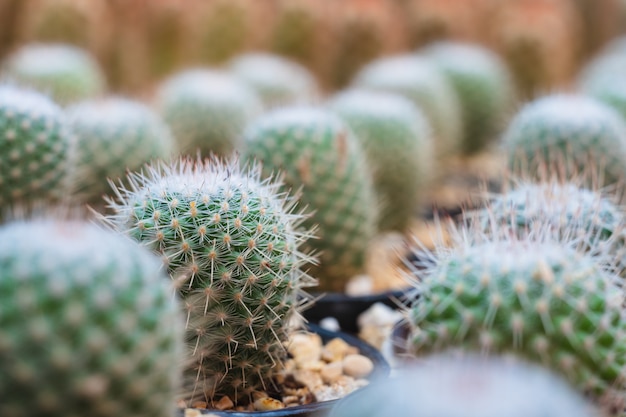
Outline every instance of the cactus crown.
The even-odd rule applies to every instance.
[[[130,187],[119,186],[116,190],[117,199],[107,199],[115,213],[104,220],[161,255],[184,300],[187,317],[188,366],[185,396],[192,401],[198,399],[211,401],[220,395],[229,395],[235,402],[248,400],[253,390],[266,389],[271,385],[272,375],[279,370],[286,355],[282,343],[287,340],[289,320],[299,311],[306,297],[302,289],[314,283],[299,267],[312,259],[297,250],[300,243],[309,237],[309,231],[299,231],[298,225],[305,215],[294,212],[297,200],[277,191],[280,184],[271,179],[260,180],[258,165],[246,170],[239,169],[237,160],[224,162],[217,159],[197,161],[183,159],[174,164],[149,166],[146,174],[132,173],[129,177]]]

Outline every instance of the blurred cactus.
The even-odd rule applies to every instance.
[[[197,12],[202,19],[196,21],[197,29],[198,55],[201,63],[216,64],[225,62],[244,49],[248,38],[250,25],[246,2],[241,0],[214,0],[209,7],[200,7]]]
[[[296,60],[304,64],[309,64],[313,61],[315,53],[316,35],[318,20],[314,10],[311,6],[304,2],[291,2],[285,1],[280,3],[278,15],[271,38],[271,50],[277,53]]]

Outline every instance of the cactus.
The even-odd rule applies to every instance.
[[[623,275],[626,268],[624,264],[624,255],[626,240],[626,231],[623,226],[626,215],[612,196],[602,191],[581,187],[574,181],[563,182],[554,179],[542,182],[520,181],[512,189],[491,197],[484,208],[467,215],[476,217],[486,226],[493,222],[516,230],[522,234],[539,223],[544,224],[560,239],[566,239],[568,234],[584,237],[578,250],[588,251],[607,255],[616,273]]]
[[[626,125],[617,112],[606,105],[592,98],[573,94],[556,94],[538,99],[525,105],[512,120],[503,138],[504,147],[509,159],[509,165],[515,173],[533,174],[542,164],[547,163],[549,169],[554,169],[556,164],[569,175],[584,171],[589,164],[598,164],[602,174],[601,185],[624,179],[626,175]]]
[[[68,189],[68,181],[72,158],[73,141],[65,115],[59,107],[45,96],[37,92],[4,84],[0,89],[0,207],[5,207],[9,204],[28,204],[35,200],[41,201],[59,199]]]
[[[623,75],[626,68],[626,57],[623,52],[613,51],[609,49],[607,53],[599,55],[585,66],[579,78],[579,85],[581,92],[594,98],[610,106],[618,112],[626,121],[626,80]],[[611,45],[611,49],[626,49],[624,45],[619,46],[616,40],[616,44]],[[625,39],[620,39],[619,42],[625,43]]]
[[[436,355],[425,359],[423,362],[398,369],[396,378],[373,381],[369,386],[342,400],[333,407],[329,417],[376,417],[399,416],[426,417],[442,416],[451,417],[541,417],[545,416],[560,417],[597,417],[596,411],[587,401],[561,378],[544,368],[519,361],[468,355],[464,357],[454,357],[450,355]]]
[[[488,49],[476,44],[449,41],[435,43],[424,49],[423,53],[434,60],[455,89],[461,103],[464,129],[461,149],[468,155],[482,150],[493,141],[504,125],[513,101],[515,87],[508,69],[499,56]]]
[[[410,99],[424,111],[434,131],[436,153],[438,157],[444,157],[459,150],[462,137],[462,117],[459,99],[452,86],[435,64],[426,58],[413,55],[401,55],[392,57],[380,58],[365,66],[355,77],[352,87],[398,93]]]
[[[169,125],[181,151],[193,153],[198,149],[204,154],[211,152],[223,156],[228,155],[239,146],[239,136],[247,124],[262,111],[262,105],[260,100],[251,88],[230,74],[217,70],[191,69],[178,73],[166,81],[158,91],[157,104],[164,119]]]
[[[279,54],[295,60],[304,64],[311,64],[315,56],[315,50],[317,23],[317,18],[311,7],[302,2],[295,2],[291,4],[286,2],[282,3],[278,12],[278,16],[271,35],[270,46],[272,51]]]
[[[174,155],[174,140],[167,125],[148,107],[138,102],[118,97],[110,97],[102,100],[83,102],[70,107],[67,111],[68,119],[73,132],[77,136],[76,155],[77,174],[75,181],[76,190],[83,193],[83,197],[89,201],[100,196],[110,189],[107,179],[117,179],[125,176],[127,170],[138,171],[144,164],[157,159],[168,159]]]
[[[216,0],[209,8],[204,21],[198,23],[198,29],[202,30],[197,35],[200,51],[199,50],[201,61],[211,64],[220,64],[227,61],[241,51],[245,46],[247,35],[249,29],[247,19],[247,6],[245,1],[230,0]]]
[[[280,170],[284,173],[286,186],[296,189],[302,188],[302,203],[315,213],[305,223],[310,227],[318,225],[317,234],[319,238],[306,244],[314,251],[321,251],[318,266],[311,266],[311,274],[318,279],[320,290],[343,291],[346,283],[353,275],[363,272],[367,248],[376,230],[377,217],[375,195],[370,172],[366,168],[366,156],[358,140],[344,123],[330,111],[309,107],[297,107],[276,110],[260,117],[248,127],[244,133],[245,145],[242,154],[244,159],[262,161],[264,176]]]
[[[495,223],[490,226],[491,233],[483,234],[483,224],[470,224],[456,229],[452,228],[451,247],[438,247],[430,255],[427,271],[416,271],[420,281],[415,284],[420,295],[407,310],[412,331],[408,343],[412,353],[418,356],[454,349],[492,354],[507,354],[516,355],[558,371],[579,389],[599,399],[607,400],[623,388],[626,362],[626,323],[623,310],[624,294],[617,284],[619,278],[601,267],[604,256],[578,252],[574,248],[579,239],[557,239],[548,227],[538,226],[522,237]]]
[[[162,271],[158,259],[131,241],[115,233],[80,220],[36,219],[11,221],[0,228],[0,367],[2,371],[0,378],[0,415],[15,417],[37,415],[60,417],[88,415],[106,417],[125,415],[166,417],[173,415],[181,369],[180,365],[183,352],[183,319],[170,282]]]
[[[64,105],[81,100],[95,97],[103,93],[105,86],[104,76],[97,62],[87,51],[72,46],[61,44],[29,44],[19,49],[5,60],[3,76],[21,85],[28,86],[48,94],[58,103]]]
[[[229,69],[237,77],[254,89],[263,102],[265,108],[269,109],[280,106],[311,103],[317,97],[317,85],[315,79],[308,69],[293,61],[270,53],[248,53],[237,56],[230,62]]]
[[[204,161],[182,160],[174,164],[149,166],[146,175],[131,173],[129,177],[130,187],[119,186],[116,190],[117,199],[107,199],[116,213],[105,217],[109,224],[136,240],[162,257],[172,278],[176,281],[187,312],[187,340],[190,363],[185,373],[184,394],[190,404],[198,400],[211,402],[226,394],[236,403],[245,403],[255,390],[270,389],[272,376],[281,369],[287,354],[282,344],[287,339],[289,319],[298,312],[303,294],[301,289],[310,284],[310,279],[299,267],[309,258],[297,250],[299,245],[308,236],[308,232],[297,229],[302,215],[292,211],[295,200],[278,192],[278,183],[259,179],[260,170],[256,166],[244,172],[238,168],[236,160],[226,163],[215,159]]]
[[[374,174],[374,183],[380,202],[379,230],[395,230],[405,233],[411,220],[418,212],[432,176],[432,160],[434,153],[430,125],[422,111],[409,100],[401,96],[390,93],[358,90],[348,90],[330,99],[329,108],[340,116],[353,130],[366,152],[369,164]]]

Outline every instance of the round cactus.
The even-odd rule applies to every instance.
[[[144,164],[157,159],[168,159],[173,155],[174,141],[168,127],[151,109],[141,103],[121,98],[111,97],[103,100],[83,102],[70,107],[67,112],[69,121],[76,138],[76,156],[77,172],[75,183],[77,190],[83,193],[85,199],[89,200],[98,197],[109,190],[108,179],[116,180],[125,176],[127,170],[135,171],[140,169]]]
[[[31,44],[23,47],[7,58],[4,64],[4,76],[9,79],[19,84],[31,87],[47,94],[58,103],[64,105],[81,100],[95,97],[103,93],[105,86],[104,76],[97,62],[87,51],[69,45],[59,44]]]
[[[483,150],[488,144],[494,140],[501,127],[503,127],[511,107],[515,88],[508,70],[506,66],[499,56],[484,47],[474,44],[448,41],[435,43],[423,50],[425,55],[433,59],[448,79],[456,91],[462,107],[464,131],[462,145],[463,152],[468,154]]]
[[[426,58],[414,55],[403,55],[379,59],[367,65],[358,73],[353,81],[353,87],[386,91],[397,93],[405,96],[410,99],[423,110],[431,125],[436,139],[435,146],[438,157],[444,157],[459,150],[461,143],[463,127],[461,109],[459,99],[451,84],[433,62]]]
[[[245,147],[242,155],[249,160],[255,159],[262,162],[264,175],[279,171],[284,174],[286,186],[296,189],[302,188],[301,202],[314,213],[306,223],[311,227],[317,225],[316,239],[307,243],[314,250],[320,252],[319,265],[311,267],[311,274],[319,280],[319,289],[325,290],[343,291],[346,283],[352,276],[363,271],[367,248],[376,231],[377,214],[376,209],[376,199],[370,172],[366,168],[366,156],[354,134],[340,119],[329,111],[310,107],[296,107],[276,110],[261,117],[251,124],[244,133]]]
[[[607,183],[626,178],[626,125],[617,112],[606,105],[592,98],[579,95],[558,94],[544,97],[526,104],[513,119],[503,137],[504,146],[509,158],[509,165],[515,173],[531,174],[546,163],[551,170],[556,165],[570,175],[585,171],[590,164],[597,164]]]
[[[366,152],[369,164],[374,174],[374,183],[380,202],[379,230],[406,231],[412,218],[418,213],[432,175],[433,144],[430,125],[420,109],[409,100],[401,96],[390,93],[360,90],[349,90],[333,97],[329,103],[329,108],[335,112],[352,128]]]
[[[399,369],[397,375],[392,379],[374,381],[367,387],[341,400],[330,413],[330,417],[381,417],[394,416],[429,417],[443,416],[448,417],[541,417],[545,416],[562,417],[592,417],[598,415],[588,402],[560,378],[543,368],[517,361],[512,361],[501,358],[489,358],[470,355],[462,358],[440,355],[424,359],[422,363]]]
[[[228,73],[215,70],[192,69],[176,74],[162,85],[158,93],[157,104],[164,119],[170,126],[181,151],[193,153],[199,149],[202,154],[214,153],[223,156],[230,155],[238,146],[239,137],[246,124],[261,112],[263,104],[251,88]]]
[[[599,263],[602,257],[575,251],[570,240],[553,238],[548,228],[538,228],[520,238],[503,226],[498,232],[483,236],[481,224],[479,229],[474,225],[464,227],[452,234],[452,248],[437,248],[426,271],[420,271],[419,296],[409,309],[411,332],[409,339],[410,350],[417,356],[454,349],[493,354],[513,354],[554,369],[562,374],[576,387],[599,398],[608,398],[624,384],[626,360],[626,323],[623,309],[624,293],[616,284],[620,278],[603,269]]]
[[[158,259],[135,243],[115,233],[78,220],[39,220],[6,222],[0,229],[0,366],[2,370],[0,377],[0,415],[22,417],[34,415],[61,417],[88,415],[106,417],[125,415],[166,417],[173,415],[181,370],[180,365],[183,353],[183,319],[170,282],[162,270]]]
[[[581,91],[586,94],[612,107],[626,120],[626,79],[623,75],[626,70],[626,56],[622,53],[608,53],[599,56],[593,60],[584,68],[579,81]],[[621,42],[625,42],[626,40],[621,40]]]
[[[35,200],[41,201],[59,198],[67,189],[67,182],[73,146],[72,139],[64,113],[58,106],[45,96],[35,91],[5,85],[0,87],[0,207],[5,207],[9,204],[27,204]]]
[[[162,256],[170,274],[177,283],[187,311],[187,338],[189,361],[184,386],[185,397],[191,404],[198,400],[211,402],[227,394],[235,403],[248,401],[253,391],[271,387],[273,375],[281,369],[286,356],[283,344],[287,339],[289,321],[298,311],[304,286],[310,285],[310,280],[299,267],[308,258],[298,251],[299,244],[308,234],[295,228],[301,216],[293,211],[292,200],[277,191],[278,183],[259,179],[260,169],[254,168],[245,173],[233,162],[183,160],[173,165],[150,166],[146,175],[130,174],[131,187],[117,189],[117,200],[108,199],[115,213],[106,218],[111,225]]]
[[[317,87],[315,79],[307,69],[299,64],[283,57],[267,53],[250,53],[237,56],[230,63],[230,71],[255,90],[263,102],[266,109],[293,104],[303,104],[312,102],[317,95]]]

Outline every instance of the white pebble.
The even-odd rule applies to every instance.
[[[374,366],[373,362],[368,358],[362,355],[358,354],[350,354],[345,357],[342,363],[343,365],[344,374],[356,378],[361,378],[365,377],[370,374],[373,370]]]
[[[258,411],[268,411],[272,410],[281,409],[285,407],[281,401],[268,397],[266,397],[257,399],[254,403],[254,409]]]

